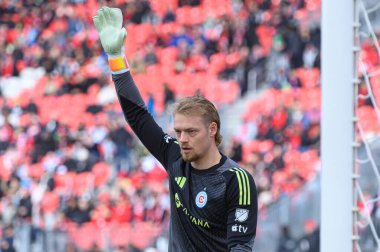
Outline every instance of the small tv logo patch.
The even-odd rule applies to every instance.
[[[202,191],[198,193],[196,197],[195,202],[197,206],[197,207],[202,208],[206,205],[207,201],[207,193],[204,191]]]

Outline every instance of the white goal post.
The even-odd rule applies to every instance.
[[[322,92],[321,147],[322,170],[321,184],[321,252],[340,251],[352,252],[355,237],[353,236],[354,220],[354,175],[354,82],[354,8],[355,0],[322,0],[321,40],[322,53],[321,58],[321,84]]]

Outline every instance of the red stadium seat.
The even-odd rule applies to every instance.
[[[163,48],[159,50],[157,50],[157,56],[162,64],[167,67],[172,68],[173,66],[172,64],[174,63],[177,57],[178,53],[178,48],[173,46],[171,46],[169,47]]]
[[[12,170],[8,168],[4,165],[4,160],[3,156],[0,156],[0,178],[5,181],[9,181],[10,178],[12,174]]]
[[[30,165],[28,168],[28,174],[31,178],[35,179],[40,180],[45,171],[43,167],[42,163],[37,163]]]
[[[56,189],[58,193],[65,192],[71,192],[74,188],[74,183],[75,173],[73,172],[68,172],[64,174],[56,174],[54,177],[55,191]]]
[[[316,68],[309,69],[303,68],[297,68],[299,69],[295,70],[296,75],[300,80],[302,86],[308,88],[313,88],[320,85],[320,70]]]
[[[182,6],[184,7],[177,8],[175,12],[176,14],[176,22],[181,25],[192,25],[192,24],[194,21],[192,20],[191,19],[191,11],[192,7],[188,6]],[[201,22],[198,17],[195,21],[196,22],[199,24]],[[199,22],[198,21],[199,19]]]
[[[170,41],[172,35],[174,34],[178,34],[181,27],[178,23],[172,22],[169,23],[159,24],[158,23],[155,27],[155,33],[161,38],[165,41]],[[165,48],[156,48],[156,53],[161,50],[167,49]]]
[[[359,120],[359,124],[362,128],[365,134],[366,133],[378,133],[380,132],[380,128],[378,116],[373,108],[369,106],[363,106],[358,109],[357,114]]]
[[[297,161],[301,159],[301,153],[299,151],[295,150],[289,150],[291,151],[287,151],[284,155],[284,160],[286,164],[293,164],[297,162]]]
[[[320,9],[321,4],[321,0],[306,0],[306,7],[308,11],[316,11]]]
[[[268,55],[270,53],[272,46],[273,36],[274,36],[276,31],[275,30],[274,28],[266,25],[259,25],[256,30],[257,35],[259,36],[259,40],[261,45],[263,49],[264,55]]]
[[[218,54],[213,54],[210,58],[210,62],[209,71],[214,74],[218,73],[225,69],[226,65],[226,55],[222,53],[216,53]]]
[[[131,244],[133,244],[136,248],[141,249],[145,248],[152,244],[153,240],[154,237],[159,234],[160,228],[156,226],[155,227],[152,223],[146,222],[137,222],[133,227],[133,232],[131,232]]]
[[[131,36],[133,40],[133,43],[135,43],[139,45],[141,45],[145,43],[149,40],[153,38],[153,30],[154,32],[152,25],[151,25],[147,23],[143,23],[141,24],[129,24],[128,27],[128,31],[130,34],[134,34],[134,36]]]
[[[295,98],[294,90],[290,89],[284,89],[279,95],[279,100],[280,104],[284,105],[287,108],[292,108],[290,107],[294,106]]]
[[[228,65],[229,66],[236,67],[238,63],[239,63],[241,59],[241,55],[239,51],[237,51],[232,53],[231,53],[227,55],[226,56],[226,62]]]
[[[300,105],[304,111],[308,111],[312,109],[317,109],[319,110],[321,106],[321,92],[320,88],[312,88],[308,89],[304,88],[300,88],[298,93],[297,96],[298,102],[299,100]]]
[[[79,227],[71,233],[71,237],[72,239],[80,249],[85,250],[89,250],[96,244],[100,249],[104,248],[105,243],[104,240],[107,237],[104,237],[101,229],[100,229],[94,224],[90,222],[91,223],[85,223],[81,226]]]
[[[94,186],[94,176],[92,173],[88,172],[83,172],[75,175],[74,180],[74,194],[78,196],[83,195],[85,192],[93,190]]]
[[[202,11],[205,18],[215,18],[220,17],[224,15],[230,15],[232,14],[232,10],[231,6],[227,0],[218,0],[216,1],[202,1],[202,5],[201,8],[203,9]]]
[[[249,142],[243,144],[242,149],[242,158],[244,162],[250,162],[252,152],[253,153],[258,153],[260,148],[260,141],[257,140],[253,140]]]
[[[59,196],[54,192],[45,192],[41,201],[41,206],[44,213],[54,213],[58,210],[60,203]]]
[[[150,0],[150,4],[152,9],[158,16],[163,17],[167,11],[168,9],[174,11],[172,10],[176,10],[178,6],[178,0]]]
[[[92,173],[94,176],[94,186],[97,187],[98,187],[105,184],[108,180],[110,176],[111,172],[110,168],[108,164],[104,162],[97,162],[92,168]]]
[[[261,143],[259,145],[259,152],[264,153],[266,153],[272,150],[274,146],[274,142],[273,141],[268,139],[268,140],[261,141]]]
[[[136,231],[132,229],[130,225],[131,224],[120,224],[116,223],[118,224],[112,226],[110,229],[110,241],[112,245],[116,247],[119,246],[126,246],[130,244],[131,240],[131,234]],[[144,235],[140,234],[140,235],[144,236],[146,232],[143,232]]]
[[[220,104],[230,104],[234,102],[237,98],[239,94],[239,89],[238,85],[239,84],[234,81],[229,81],[225,82],[219,82],[216,87],[214,92],[213,93],[215,96],[215,101]]]

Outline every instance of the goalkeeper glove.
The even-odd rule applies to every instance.
[[[104,50],[108,55],[108,59],[110,68],[113,74],[118,74],[123,73],[129,71],[129,67],[126,58],[124,54],[124,42],[127,35],[126,29],[122,27],[123,18],[121,10],[117,8],[103,7],[97,11],[97,15],[93,17],[93,21],[100,38],[101,43]]]

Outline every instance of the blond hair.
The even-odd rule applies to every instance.
[[[217,131],[215,135],[215,142],[218,147],[222,141],[222,136],[220,133],[221,123],[218,111],[212,102],[201,96],[192,96],[183,98],[177,102],[175,106],[173,111],[173,115],[177,114],[190,115],[197,115],[202,117],[206,124],[210,124],[214,121],[217,125]]]

